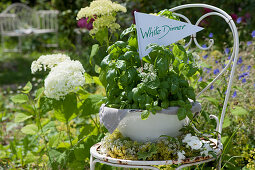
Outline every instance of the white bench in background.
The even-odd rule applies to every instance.
[[[58,28],[58,13],[60,13],[56,10],[42,10],[36,11],[33,9],[24,4],[20,3],[15,3],[11,5],[1,13],[0,14],[0,28],[1,40],[3,52],[21,52],[22,36],[34,35],[51,33],[55,33],[57,38]],[[11,49],[7,49],[5,46],[5,37],[18,37],[18,44],[17,48]],[[54,43],[56,44],[46,44],[47,47],[57,47],[59,43]]]

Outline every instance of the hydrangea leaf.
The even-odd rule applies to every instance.
[[[23,94],[17,94],[19,95],[12,96],[11,99],[14,103],[24,103],[28,101],[29,99],[27,95]]]
[[[102,103],[102,100],[104,97],[100,95],[89,95],[85,100],[82,105],[81,108],[83,109],[82,114],[82,115],[86,116],[88,115],[95,114],[99,113],[99,109]]]
[[[30,92],[32,89],[32,85],[30,81],[23,87],[22,93],[26,93],[26,94]]]
[[[25,134],[34,135],[38,132],[38,127],[34,124],[30,124],[28,125],[27,125],[20,130]]]
[[[14,122],[19,123],[17,122],[22,122],[32,117],[32,115],[28,115],[23,113],[16,113]]]

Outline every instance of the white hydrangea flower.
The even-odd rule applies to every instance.
[[[178,163],[182,163],[180,162],[186,158],[184,154],[185,154],[185,151],[180,151],[182,152],[178,151],[177,153],[178,157]]]
[[[32,74],[33,74],[38,71],[42,71],[42,68],[45,72],[46,70],[47,69],[51,69],[57,65],[58,64],[65,61],[70,61],[70,57],[64,54],[62,54],[58,53],[60,54],[43,55],[41,56],[36,60],[32,62],[31,69]]]
[[[45,92],[44,90],[45,95],[49,98],[52,98],[58,100],[62,98],[71,92],[75,92],[78,91],[79,87],[84,85],[85,83],[85,79],[84,75],[83,75],[85,71],[82,65],[79,61],[66,60],[66,61],[60,63],[56,66],[52,68],[49,74],[45,80],[44,87],[45,85]]]

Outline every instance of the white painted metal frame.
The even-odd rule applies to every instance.
[[[57,17],[59,12],[56,10],[44,10],[36,11],[24,4],[20,3],[14,3],[8,7],[1,13],[0,14],[0,28],[2,47],[5,53],[6,52],[20,52],[21,50],[22,37],[25,36],[31,35],[51,33],[55,33],[57,37],[58,27],[58,21]],[[10,49],[6,49],[4,44],[5,42],[5,37],[17,37],[19,42],[18,44],[18,48]],[[50,44],[46,46],[55,47],[59,45],[56,43],[54,44]]]
[[[212,12],[207,13],[199,18],[195,25],[199,25],[200,22],[205,18],[209,16],[214,16],[212,15],[218,16],[224,19],[229,26],[231,30],[233,37],[234,42],[231,57],[228,63],[221,72],[217,75],[215,79],[206,86],[197,96],[198,99],[204,91],[205,92],[219,77],[223,75],[230,66],[231,68],[231,63],[233,62],[230,75],[223,107],[220,119],[220,121],[216,115],[210,115],[210,118],[216,120],[217,124],[216,130],[218,133],[217,147],[221,150],[224,148],[221,142],[221,136],[223,123],[229,98],[234,75],[237,64],[237,60],[239,51],[239,39],[237,29],[234,22],[231,17],[224,11],[216,7],[210,5],[204,4],[187,4],[185,5],[178,6],[171,9],[170,10],[180,17],[184,19],[186,22],[191,23],[189,19],[185,16],[175,12],[182,9],[193,8],[207,8],[212,10]],[[125,165],[119,162],[106,160],[106,156],[100,155],[99,156],[95,149],[96,147],[95,145],[90,149],[91,157],[90,163],[91,165],[91,170],[94,170],[95,164],[98,162],[118,167],[130,167],[137,168],[152,169],[156,168],[149,165],[160,165],[165,165],[168,163],[165,161],[137,161],[125,160]],[[207,50],[211,48],[214,44],[214,40],[212,39],[209,40],[209,47],[204,47],[200,46],[196,38],[196,33],[191,36],[189,42],[184,46],[186,47],[190,46],[190,45],[194,39],[195,44],[199,49],[203,50]],[[213,158],[207,160],[193,163],[185,164],[181,165],[176,169],[180,169],[184,167],[190,166],[216,160]],[[221,156],[219,156],[217,170],[221,169]],[[117,160],[120,161],[122,160]]]

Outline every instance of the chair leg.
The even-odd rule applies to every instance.
[[[18,51],[21,52],[22,51],[21,46],[22,42],[21,37],[20,35],[18,38]]]
[[[221,154],[218,159],[216,170],[217,168],[217,170],[221,170],[221,163],[222,159]]]
[[[1,39],[2,49],[3,53],[5,51],[4,46],[5,48],[4,43],[5,43],[4,40],[4,35],[1,35]]]

